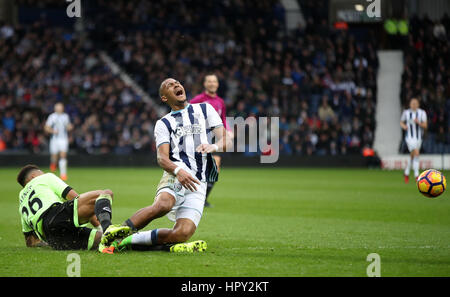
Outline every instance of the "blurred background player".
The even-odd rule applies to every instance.
[[[61,103],[56,103],[54,107],[54,113],[50,114],[46,122],[45,127],[45,131],[51,135],[49,146],[50,153],[51,157],[50,170],[55,173],[58,163],[59,167],[60,177],[63,180],[67,180],[67,162],[68,140],[68,133],[73,127],[70,121],[68,114],[64,112],[64,105]]]
[[[202,103],[206,102],[213,106],[221,118],[224,126],[227,132],[229,139],[233,139],[233,133],[227,123],[226,118],[226,107],[223,99],[217,95],[217,91],[219,87],[219,82],[218,77],[214,74],[209,74],[204,77],[203,84],[205,90],[203,93],[199,94],[189,101],[192,103]],[[208,182],[207,186],[207,190],[205,204],[206,208],[211,206],[208,201],[208,197],[215,183],[216,182]],[[219,172],[220,171],[221,163],[221,154],[216,152],[213,156],[217,166]]]
[[[419,108],[419,100],[416,98],[412,98],[409,103],[409,109],[404,110],[402,114],[401,119],[400,125],[405,132],[405,141],[407,145],[410,156],[408,160],[407,165],[405,169],[404,174],[405,183],[409,183],[409,177],[411,166],[411,162],[414,171],[414,175],[417,180],[419,173],[419,155],[422,143],[422,139],[424,131],[427,127],[427,117],[426,113],[423,109]]]

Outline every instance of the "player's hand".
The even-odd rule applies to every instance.
[[[213,144],[201,144],[196,148],[196,152],[205,153],[212,153],[217,151],[218,149],[217,145]]]
[[[184,187],[192,192],[195,192],[197,189],[196,184],[200,185],[200,182],[194,177],[189,173],[183,169],[180,169],[177,174],[176,177],[178,180],[182,185]]]
[[[414,123],[419,124],[420,124],[420,121],[416,118],[415,120],[414,118]]]
[[[53,129],[52,134],[57,134],[58,132],[58,130],[57,129]]]

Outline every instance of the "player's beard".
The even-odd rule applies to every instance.
[[[179,107],[184,107],[187,101],[187,98],[185,98],[185,99],[181,101],[177,100],[176,101],[174,105],[175,105]]]
[[[187,98],[185,98],[185,99],[181,101],[177,100],[177,102],[181,105],[185,104],[187,102]]]

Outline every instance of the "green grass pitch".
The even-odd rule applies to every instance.
[[[224,168],[211,196],[212,208],[206,209],[196,233],[191,240],[203,239],[209,244],[206,253],[188,254],[174,254],[163,252],[127,252],[120,254],[106,255],[91,251],[77,251],[81,258],[81,276],[366,276],[368,253],[379,253],[381,261],[381,276],[450,276],[450,191],[435,199],[426,198],[419,194],[414,183],[404,185],[401,172],[396,171],[337,169],[248,169]],[[15,181],[18,168],[1,168],[0,173],[0,276],[66,276],[67,256],[74,251],[56,251],[46,248],[26,248],[20,226],[18,207],[18,194],[20,187]],[[98,188],[109,188],[114,191],[113,222],[122,222],[137,210],[152,203],[156,187],[162,172],[159,168],[69,168],[69,184],[80,193]],[[173,226],[164,216],[150,224],[146,229]],[[450,178],[450,171],[444,174]]]

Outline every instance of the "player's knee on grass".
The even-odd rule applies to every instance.
[[[178,222],[177,223],[173,231],[173,234],[176,242],[185,242],[189,240],[195,232],[196,229],[195,224],[191,221],[187,219],[183,219],[182,223],[180,225],[180,221]]]
[[[185,242],[189,240],[193,234],[193,233],[190,232],[185,230],[174,230],[173,235],[174,242],[179,243]]]

